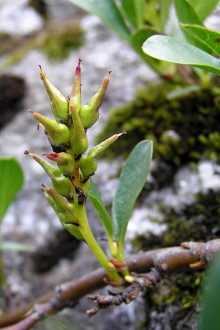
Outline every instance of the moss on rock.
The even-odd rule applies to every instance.
[[[58,29],[49,28],[47,36],[44,39],[42,43],[39,48],[52,60],[59,61],[65,59],[69,54],[71,50],[78,48],[82,45],[83,41],[83,33],[81,29],[79,24],[66,24]]]
[[[129,153],[132,147],[142,139],[150,139],[154,141],[154,156],[156,160],[164,161],[176,167],[190,162],[194,162],[204,158],[220,161],[220,136],[219,132],[220,104],[220,94],[219,81],[213,81],[209,89],[198,89],[185,95],[170,99],[168,97],[169,93],[175,88],[182,88],[182,85],[176,86],[172,81],[159,81],[161,82],[149,84],[146,89],[137,91],[136,98],[126,105],[112,110],[108,121],[103,131],[98,137],[98,141],[104,140],[107,137],[119,131],[126,130],[128,134],[125,139],[121,139],[116,147],[114,145],[107,151],[110,158],[116,155]]]
[[[148,308],[146,312],[147,324],[149,330],[154,329],[155,324],[163,324],[163,318],[166,326],[167,324],[173,329],[197,329],[191,325],[192,317],[195,321],[197,317],[198,308],[201,297],[201,286],[206,275],[205,271],[202,269],[195,271],[188,271],[174,275],[170,278],[164,278],[156,289],[147,292],[145,297]],[[143,237],[137,239],[139,248],[148,249],[158,248],[178,245],[184,241],[207,241],[215,238],[219,238],[220,230],[220,225],[219,221],[220,215],[220,191],[213,191],[211,190],[206,193],[200,193],[195,196],[194,204],[188,205],[177,211],[172,208],[163,207],[164,221],[167,225],[167,229],[160,237],[151,234],[149,238]]]

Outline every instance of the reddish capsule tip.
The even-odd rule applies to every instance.
[[[43,156],[46,156],[48,159],[56,161],[59,157],[59,155],[55,153],[44,153]]]
[[[80,75],[81,73],[81,68],[78,66],[77,65],[75,72],[76,75]]]
[[[40,69],[40,76],[43,81],[46,77],[46,75],[44,71],[43,70],[41,65],[38,65]]]
[[[81,73],[81,69],[80,65],[82,61],[82,59],[79,59],[78,64],[76,68],[75,73],[76,75],[80,75]]]

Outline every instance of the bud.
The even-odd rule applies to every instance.
[[[79,114],[83,125],[85,129],[89,128],[90,127],[97,121],[99,117],[99,113],[98,111],[102,103],[109,82],[109,78],[111,71],[109,71],[109,73],[104,79],[100,87],[96,93],[90,100],[87,105],[84,106],[80,108]]]
[[[86,156],[83,156],[80,160],[80,169],[82,173],[83,177],[83,181],[84,180],[96,172],[97,166],[96,158],[106,149],[122,135],[127,133],[125,132],[121,132],[123,133],[115,134],[91,149]]]
[[[71,184],[69,180],[70,179],[68,179],[62,175],[62,173],[59,168],[55,167],[51,164],[39,156],[35,154],[30,153],[27,151],[25,151],[25,154],[27,154],[33,158],[34,160],[38,162],[50,178],[52,182],[53,187],[57,192],[63,196],[68,197],[70,196],[71,188]]]
[[[83,239],[83,237],[80,232],[78,226],[78,221],[76,208],[74,204],[66,202],[63,197],[56,192],[56,191],[51,188],[48,188],[44,186],[42,186],[42,190],[47,200],[54,210],[64,228],[68,230],[68,231],[78,239]]]
[[[88,146],[88,142],[85,130],[83,126],[80,118],[75,106],[74,106],[70,104],[70,112],[72,116],[73,121],[73,125],[70,129],[70,133],[71,137],[70,138],[71,150],[76,154],[82,154],[87,150]]]
[[[68,121],[68,102],[66,98],[63,95],[48,79],[45,73],[40,65],[39,64],[40,70],[40,75],[43,82],[45,86],[49,99],[50,99],[51,109],[55,118],[59,123],[60,119],[67,121]]]
[[[70,96],[70,104],[74,106],[76,109],[78,113],[81,106],[81,69],[80,64],[82,60],[80,58],[78,64],[78,65],[75,70],[75,75],[72,90]]]
[[[47,158],[56,162],[63,175],[68,176],[72,176],[74,175],[75,165],[75,161],[72,155],[68,154],[64,152],[59,152],[61,153],[46,153],[43,155],[47,157]]]
[[[36,112],[32,112],[33,116],[44,126],[50,138],[53,142],[54,143],[59,145],[60,144],[66,144],[68,143],[70,139],[70,135],[68,127],[66,125],[59,123],[56,122],[56,121],[42,115]]]

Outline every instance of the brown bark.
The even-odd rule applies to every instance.
[[[142,252],[132,256],[127,260],[127,264],[131,272],[138,274],[145,273],[143,276],[137,276],[137,279],[131,288],[127,287],[120,292],[121,297],[114,297],[109,296],[105,298],[101,296],[92,296],[92,300],[97,301],[97,307],[91,310],[89,314],[94,314],[101,308],[105,308],[117,303],[119,301],[127,303],[135,299],[138,293],[145,288],[155,286],[158,282],[160,277],[184,270],[190,269],[195,270],[206,265],[211,261],[216,253],[220,248],[220,239],[216,239],[205,243],[188,242],[182,243],[180,247],[165,248],[146,252]],[[60,287],[34,301],[24,307],[17,310],[13,313],[0,316],[0,329],[9,330],[27,330],[43,318],[56,313],[67,307],[72,307],[79,299],[92,292],[105,286],[106,284],[105,279],[106,275],[104,269],[100,269],[85,275],[81,278],[60,285]]]

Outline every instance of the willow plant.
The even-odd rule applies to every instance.
[[[98,191],[91,179],[97,168],[97,159],[101,153],[126,132],[115,134],[104,141],[88,150],[87,130],[93,126],[99,117],[99,110],[109,82],[110,71],[104,78],[98,90],[85,106],[81,104],[81,70],[80,59],[75,71],[72,90],[68,99],[64,97],[49,80],[40,65],[40,75],[48,94],[54,119],[49,118],[39,113],[31,112],[44,131],[54,152],[42,154],[48,159],[54,162],[55,166],[43,158],[35,154],[25,151],[31,157],[38,162],[52,181],[52,187],[42,186],[42,190],[47,200],[54,210],[64,228],[77,238],[84,241],[106,271],[108,282],[113,285],[120,285],[126,282],[134,281],[126,265],[124,253],[124,240],[128,222],[136,200],[145,183],[150,167],[152,152],[152,141],[141,141],[134,149],[121,173],[115,196],[112,205],[112,220],[101,199]],[[89,198],[101,220],[105,230],[108,242],[110,254],[105,253],[94,236],[87,217],[86,208],[87,196]]]

